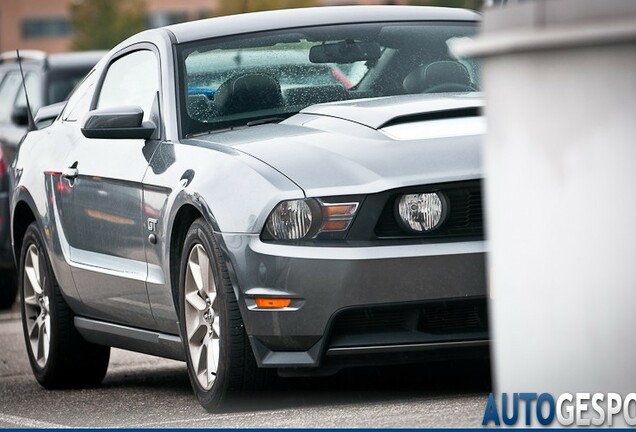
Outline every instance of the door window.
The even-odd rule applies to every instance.
[[[34,115],[42,105],[41,97],[42,93],[41,81],[38,75],[34,73],[28,73],[25,77],[25,85],[29,101],[30,107]],[[26,107],[26,99],[24,91],[24,87],[20,84],[15,104],[16,107]]]
[[[91,72],[78,86],[73,92],[68,101],[61,118],[65,121],[78,121],[89,111],[96,82],[96,73]]]
[[[108,70],[100,91],[97,108],[105,108],[129,105],[138,105],[144,110],[144,118],[148,119],[156,94],[159,88],[158,77],[158,64],[155,54],[148,50],[142,50],[125,55],[114,62]]]
[[[17,94],[21,84],[21,77],[19,73],[9,73],[5,78],[0,85],[0,123],[9,123],[11,120],[11,116]]]

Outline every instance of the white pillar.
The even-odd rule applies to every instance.
[[[487,230],[490,248],[489,273],[495,385],[498,392],[548,392],[556,395],[566,392],[615,392],[625,394],[636,391],[636,190],[636,1],[608,1],[554,0],[550,2],[528,2],[486,12],[484,32],[477,40],[456,46],[456,54],[480,57],[488,127],[485,150]]]

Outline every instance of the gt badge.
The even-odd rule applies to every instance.
[[[156,230],[156,226],[158,222],[158,220],[153,218],[148,218],[147,227],[148,225],[148,230],[153,232]]]

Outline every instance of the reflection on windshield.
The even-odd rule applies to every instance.
[[[477,90],[478,74],[476,62],[452,59],[448,50],[448,43],[454,39],[473,36],[475,29],[475,23],[409,23],[353,24],[267,32],[245,36],[189,44],[181,47],[180,56],[182,74],[181,93],[184,109],[182,116],[183,135],[255,124],[255,120],[287,117],[310,105],[319,103],[416,93],[469,92]]]

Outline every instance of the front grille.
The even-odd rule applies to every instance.
[[[441,334],[450,333],[458,331],[470,331],[483,329],[487,329],[487,316],[485,304],[479,304],[458,302],[457,304],[432,304],[423,308],[418,322],[418,331],[436,334]]]
[[[368,308],[349,311],[342,314],[336,320],[333,330],[334,334],[347,334],[373,332],[381,331],[402,330],[408,327],[406,310],[387,310]]]
[[[407,332],[413,334],[420,333],[423,337],[429,336],[464,336],[468,334],[486,334],[488,330],[487,303],[485,298],[478,299],[439,301],[425,304],[387,307],[374,307],[358,308],[342,312],[335,319],[331,333],[332,339],[345,336],[376,333]]]
[[[481,185],[479,181],[452,183],[437,186],[418,189],[410,188],[404,191],[397,191],[390,195],[381,213],[375,228],[375,234],[379,239],[412,237],[431,238],[447,238],[451,237],[462,238],[470,237],[483,238],[484,231],[483,227],[484,221],[483,217]],[[446,220],[441,227],[429,233],[413,233],[402,228],[396,219],[395,209],[396,201],[405,193],[431,192],[438,191],[446,196],[449,207],[449,212]]]

